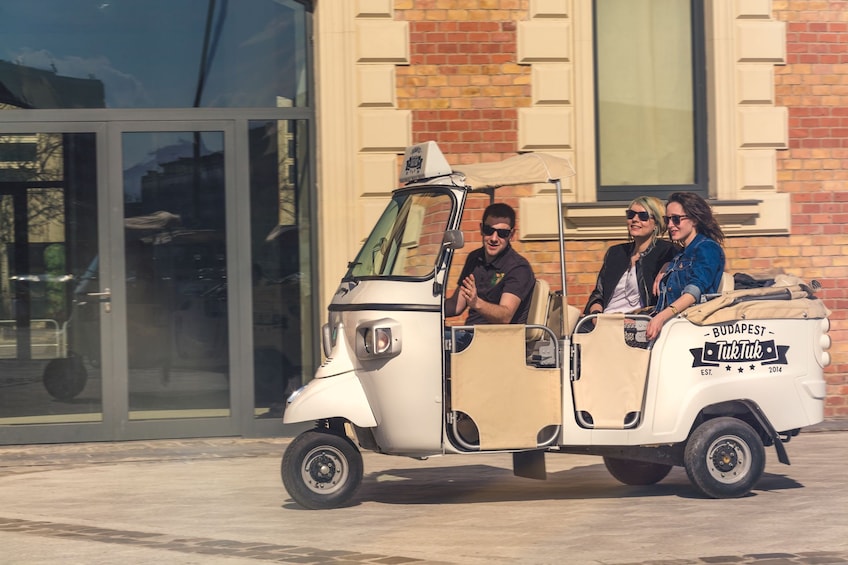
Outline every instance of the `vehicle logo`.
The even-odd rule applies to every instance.
[[[420,174],[422,169],[423,163],[423,159],[420,153],[420,148],[416,153],[412,155],[406,160],[404,174]]]
[[[723,338],[712,341],[705,341],[703,347],[690,349],[693,359],[692,367],[724,367],[726,371],[735,370],[740,373],[755,370],[758,365],[788,365],[786,356],[789,346],[777,344],[774,339],[768,339],[768,335],[774,335],[764,325],[738,322],[732,325],[714,326],[706,337]]]

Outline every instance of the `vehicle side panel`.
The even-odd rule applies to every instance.
[[[386,281],[366,280],[353,287],[343,295],[336,295],[332,308],[340,315],[345,334],[336,338],[346,340],[354,368],[377,421],[377,426],[371,430],[381,451],[411,455],[431,455],[441,453],[442,421],[442,340],[443,332],[440,297],[433,297],[433,281]],[[363,324],[382,319],[390,320],[400,325],[401,352],[394,357],[371,359],[357,354],[357,341],[364,339],[359,329]]]

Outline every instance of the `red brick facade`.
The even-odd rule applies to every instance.
[[[848,310],[848,288],[844,285],[848,274],[848,126],[848,1],[806,1],[773,1],[773,18],[787,23],[787,64],[776,68],[776,104],[789,108],[789,149],[778,153],[779,190],[792,194],[792,236],[780,238],[763,238],[774,251],[772,257],[794,270],[799,269],[824,283],[822,295],[831,311],[832,365],[826,370],[829,385],[826,416],[848,416],[848,351],[846,317]],[[754,247],[752,251],[758,261],[765,259],[761,248]]]
[[[729,271],[755,274],[781,271],[823,282],[824,290],[820,293],[831,310],[832,365],[825,371],[828,382],[827,417],[848,417],[848,289],[843,285],[848,273],[848,174],[848,1],[773,0],[773,18],[787,23],[787,64],[775,68],[775,104],[789,108],[789,149],[778,152],[778,191],[792,194],[791,236],[730,237],[725,244]],[[528,19],[529,0],[399,0],[395,2],[396,18],[409,21],[411,65],[397,68],[398,108],[412,110],[413,143],[435,139],[453,164],[499,160],[517,152],[517,109],[531,105],[530,68],[517,64],[517,22]],[[569,302],[581,309],[595,280],[605,249],[615,241],[567,241]],[[553,242],[520,242],[515,245],[532,263],[538,275],[559,289],[558,244]],[[506,191],[506,201],[516,206],[528,189]],[[473,233],[479,220],[479,211],[464,227]]]

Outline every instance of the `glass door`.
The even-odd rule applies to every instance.
[[[36,123],[0,124],[0,444],[236,435],[254,419],[250,358],[238,352],[250,350],[250,302],[243,292],[249,292],[252,280],[249,253],[238,255],[237,217],[247,226],[250,213],[249,189],[240,197],[236,190],[235,122],[226,120],[176,121],[118,121],[107,123]],[[243,162],[247,163],[247,143],[243,143]]]
[[[12,443],[25,425],[76,423],[101,423],[104,419],[104,393],[101,333],[109,307],[109,288],[102,283],[99,255],[100,233],[99,226],[101,205],[98,200],[98,179],[102,177],[102,156],[97,147],[101,127],[84,125],[89,131],[70,132],[61,123],[46,131],[43,124],[28,126],[23,124],[10,131],[7,126],[0,135],[0,441]]]
[[[161,431],[164,421],[179,421],[167,425],[184,433],[192,427],[188,420],[197,420],[197,427],[209,433],[227,433],[232,430],[230,319],[230,295],[232,288],[228,276],[228,221],[227,186],[233,176],[232,137],[230,123],[191,123],[129,124],[116,124],[120,155],[110,161],[119,162],[122,242],[115,253],[121,299],[121,321],[127,336],[116,346],[126,370],[126,411],[129,423],[156,423],[153,428]]]

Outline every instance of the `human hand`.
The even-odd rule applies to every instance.
[[[659,335],[662,328],[668,319],[665,314],[665,310],[659,312],[654,316],[652,317],[647,326],[646,331],[646,339],[651,340],[656,339]]]
[[[662,279],[664,271],[661,270],[656,276],[652,286],[652,291],[654,296],[658,296],[660,288],[660,283]]]
[[[464,299],[469,308],[476,308],[477,306],[478,296],[475,279],[473,273],[463,280],[460,290],[461,295]]]

